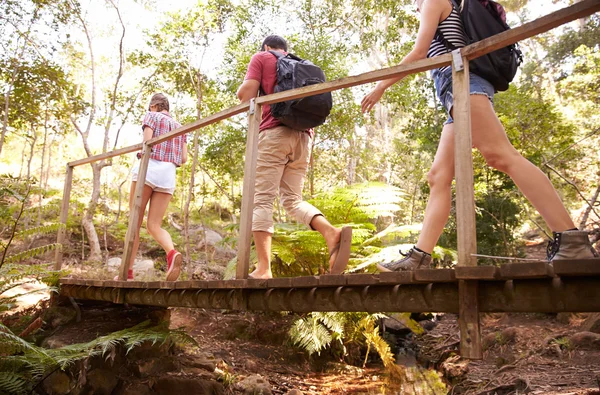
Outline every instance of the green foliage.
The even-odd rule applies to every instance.
[[[380,314],[354,313],[328,312],[312,312],[296,320],[289,331],[290,341],[296,346],[307,352],[309,356],[320,353],[327,349],[338,348],[342,350],[341,357],[345,358],[347,346],[352,344],[366,346],[363,368],[366,363],[372,346],[381,359],[387,371],[392,375],[397,375],[401,373],[400,369],[395,363],[394,357],[389,346],[381,336],[376,322],[384,316]]]
[[[306,316],[295,321],[289,332],[290,338],[293,344],[308,352],[309,356],[315,353],[320,354],[321,351],[330,346],[333,341],[340,341],[343,335],[343,329],[346,322],[346,317],[344,313],[321,312],[314,312],[306,315]]]
[[[162,323],[156,326],[151,326],[150,320],[132,327],[106,335],[86,343],[70,345],[55,349],[44,349],[29,343],[15,335],[6,327],[0,324],[0,353],[3,357],[0,363],[0,392],[15,393],[23,393],[31,391],[48,373],[58,369],[65,369],[77,361],[98,356],[110,357],[112,353],[116,352],[116,347],[122,345],[127,352],[143,343],[148,342],[152,344],[163,344],[170,341],[183,344],[196,344],[195,340],[185,333],[183,329],[169,330],[167,323]]]
[[[50,270],[46,265],[24,265],[7,263],[0,268],[0,313],[11,309],[16,300],[20,297],[41,292],[55,291],[60,278],[65,276],[66,272]],[[26,284],[31,284],[37,282],[41,282],[47,285],[47,289],[27,291],[9,296],[5,295],[9,291]]]

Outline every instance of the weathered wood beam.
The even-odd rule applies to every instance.
[[[142,208],[142,198],[150,156],[151,149],[145,142],[142,147],[142,156],[139,167],[135,190],[135,194],[132,207],[130,209],[128,226],[125,239],[124,248],[119,274],[119,279],[122,281],[126,281],[128,275],[129,263],[133,257],[132,251],[135,239],[139,233],[138,223],[143,217],[143,211],[141,214],[140,212]]]
[[[240,226],[240,231],[237,245],[238,247],[238,258],[236,270],[236,279],[246,279],[248,276],[252,231],[252,222],[254,202],[255,184],[258,147],[259,126],[262,118],[262,105],[255,105],[255,99],[252,99],[248,120],[249,125],[248,129],[246,147],[244,172]]]
[[[173,138],[196,130],[197,129],[207,126],[241,113],[249,109],[249,102],[245,102],[221,111],[214,114],[178,128],[170,132],[151,139],[146,142],[150,147]]]
[[[62,245],[64,244],[66,233],[70,199],[70,195],[72,187],[73,171],[73,166],[67,165],[61,205],[60,218],[60,223],[64,226],[59,229],[57,237],[57,243],[61,245],[56,251],[55,258],[54,270],[60,270],[62,266],[63,254],[63,250]]]
[[[68,163],[69,166],[74,167],[114,157],[141,150],[143,144],[139,143],[134,145],[125,147],[109,152],[92,156],[74,161]]]
[[[188,282],[203,284],[204,287],[175,288],[176,283],[158,282],[145,284],[154,287],[144,287],[144,283],[98,281],[97,285],[90,283],[81,284],[67,281],[61,284],[60,294],[74,298],[115,302],[118,292],[122,293],[122,303],[158,306],[224,309],[236,309],[236,295],[243,291],[248,310],[263,311],[292,311],[297,312],[320,311],[384,312],[388,311],[455,313],[459,311],[458,283],[389,284],[277,288],[208,288],[209,281]],[[478,303],[480,312],[600,312],[600,277],[580,277],[480,281]],[[122,288],[112,288],[108,283],[121,284]]]

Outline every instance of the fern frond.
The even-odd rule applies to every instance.
[[[29,391],[30,382],[27,377],[25,377],[17,373],[6,371],[0,371],[0,394],[13,394],[17,395],[22,394],[27,394]]]
[[[37,256],[42,255],[46,253],[54,250],[58,250],[62,248],[62,245],[58,243],[54,243],[50,244],[37,247],[11,255],[6,258],[4,262],[7,263],[13,263],[20,262],[27,259]]]
[[[15,233],[15,238],[22,240],[29,236],[47,234],[57,232],[61,229],[65,228],[65,224],[59,223],[51,223],[51,224],[39,226],[20,231]]]
[[[290,330],[289,333],[292,343],[305,350],[310,356],[314,353],[320,354],[320,351],[329,346],[332,340],[333,340],[331,334],[323,324],[317,318],[312,315],[308,315],[307,317],[301,318],[296,321]]]
[[[22,352],[27,353],[32,353],[36,354],[47,355],[44,350],[24,340],[18,336],[12,333],[9,328],[4,325],[0,323],[0,355],[11,355]]]

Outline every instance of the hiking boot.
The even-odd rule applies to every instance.
[[[589,240],[587,231],[571,230],[558,233],[553,231],[553,240],[548,242],[547,251],[547,255],[548,261],[570,259],[568,260],[581,259],[586,259],[597,258],[598,254],[592,246]]]
[[[389,262],[390,263],[377,264],[377,268],[382,272],[401,271],[409,271],[419,269],[427,269],[431,268],[432,258],[431,254],[419,251],[412,247],[406,254],[400,251],[400,253],[404,258],[397,261]]]

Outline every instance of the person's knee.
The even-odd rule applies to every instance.
[[[505,173],[509,173],[511,166],[521,155],[513,149],[512,150],[492,149],[487,150],[485,149],[480,151],[485,160],[487,165],[497,170]]]
[[[430,188],[439,187],[450,187],[452,183],[453,177],[453,171],[446,168],[442,168],[433,166],[427,174],[427,178]]]
[[[146,227],[149,234],[154,237],[156,235],[157,235],[161,228],[161,223],[159,222],[152,221],[148,221]]]
[[[280,200],[281,204],[285,211],[289,213],[293,213],[302,202],[302,200],[299,196],[287,195],[281,195]]]

